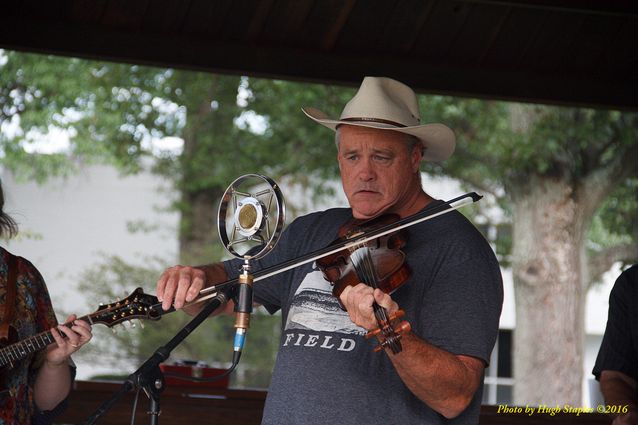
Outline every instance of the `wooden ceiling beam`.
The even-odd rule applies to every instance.
[[[638,110],[638,79],[615,81],[611,78],[596,80],[567,75],[560,79],[555,75],[541,75],[519,70],[502,71],[446,66],[394,57],[370,57],[351,55],[339,56],[325,52],[281,47],[276,48],[259,46],[214,42],[193,38],[144,34],[134,36],[122,31],[78,27],[44,22],[36,24],[12,19],[0,23],[0,47],[45,53],[186,69],[306,81],[358,85],[364,75],[385,75],[400,79],[422,92],[461,96],[491,98],[518,101]]]
[[[342,30],[345,25],[350,14],[357,0],[346,0],[341,7],[337,16],[333,24],[327,32],[322,43],[322,50],[327,51],[332,51],[337,40]]]
[[[262,31],[269,13],[270,13],[274,0],[263,0],[258,3],[258,6],[253,15],[248,28],[246,36],[249,41],[253,42],[257,41]]]
[[[513,64],[500,68],[473,63],[441,62],[446,56],[421,54],[403,54],[400,46],[393,55],[364,48],[337,55],[339,40],[355,7],[356,0],[347,0],[336,12],[334,24],[326,30],[325,38],[313,48],[302,48],[303,44],[270,44],[249,38],[247,43],[229,42],[203,34],[186,34],[172,29],[145,31],[120,25],[108,27],[101,21],[109,16],[106,2],[87,9],[71,8],[69,20],[52,19],[45,13],[24,13],[24,7],[12,2],[0,17],[0,47],[11,49],[115,61],[218,72],[357,85],[364,75],[386,75],[404,80],[423,92],[547,103],[570,104],[638,110],[638,76],[630,71],[637,57],[630,54],[617,68],[592,65],[592,70],[579,69],[582,75],[569,74],[573,69],[550,71],[535,66],[535,61],[523,66],[520,56],[512,58]],[[574,5],[581,2],[565,0],[453,0],[462,5],[477,9],[481,3],[498,4],[514,9],[518,6],[583,11]],[[635,35],[633,12],[638,7],[611,1],[593,2],[587,6],[599,13],[627,12],[630,19],[613,18],[622,22],[616,40],[632,39]],[[249,33],[257,38],[277,1],[260,1],[260,10],[250,25]],[[434,3],[430,1],[417,15],[421,27],[432,16]],[[135,10],[143,12],[150,3],[145,0],[138,2]],[[531,42],[521,48],[522,56],[532,49]],[[621,46],[610,52],[631,52],[630,48]],[[471,24],[466,13],[455,19]],[[124,3],[120,0],[118,13],[112,12],[114,16],[119,14]],[[491,44],[498,33],[498,25],[491,39]],[[489,51],[489,43],[483,52],[483,58]],[[303,9],[296,19],[302,22]]]
[[[536,9],[540,9],[548,11],[562,11],[572,13],[581,13],[586,14],[614,16],[618,15],[626,17],[631,16],[638,17],[638,2],[631,0],[581,1],[583,0],[453,0],[453,1],[465,3],[477,3],[489,5],[497,5],[507,7],[515,7]]]

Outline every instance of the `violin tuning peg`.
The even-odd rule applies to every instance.
[[[402,321],[396,326],[395,331],[395,332],[399,334],[403,334],[408,332],[411,331],[411,327],[410,323],[406,321]]]
[[[365,338],[368,339],[369,339],[375,336],[380,334],[381,331],[380,328],[376,328],[366,333]]]

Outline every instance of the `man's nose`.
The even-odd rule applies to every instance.
[[[375,179],[376,175],[372,161],[369,157],[359,162],[358,178],[364,181],[370,181]]]

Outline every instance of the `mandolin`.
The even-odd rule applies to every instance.
[[[156,297],[144,293],[139,287],[124,299],[116,302],[100,306],[94,313],[76,318],[92,324],[102,324],[110,327],[123,322],[135,319],[160,320],[162,312],[153,307],[159,303]],[[0,340],[0,370],[13,367],[16,362],[26,357],[30,354],[41,350],[55,342],[50,330],[26,338],[20,341],[12,343],[16,338],[16,331],[10,327],[8,337]],[[71,323],[65,325],[70,327]]]

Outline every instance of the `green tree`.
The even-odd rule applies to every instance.
[[[62,58],[4,51],[0,64],[0,124],[6,128],[11,122],[20,130],[11,134],[4,130],[0,135],[0,147],[5,153],[1,163],[17,175],[42,181],[48,176],[71,172],[80,164],[91,162],[112,163],[125,173],[135,173],[144,167],[146,158],[153,158],[152,171],[170,180],[180,195],[175,207],[181,212],[180,238],[180,262],[193,264],[220,258],[213,219],[219,198],[230,182],[240,175],[250,172],[264,173],[276,179],[285,176],[295,182],[321,189],[323,176],[335,176],[334,153],[327,149],[325,134],[300,112],[300,105],[326,106],[329,111],[344,103],[353,91],[320,85],[303,85],[279,81],[252,79],[195,72]],[[32,155],[33,140],[48,133],[52,127],[69,130],[70,145],[66,152],[49,155]],[[167,136],[180,137],[183,141],[182,153],[154,152],[151,140]],[[258,115],[266,122],[265,131],[252,129],[249,117]]]
[[[82,165],[96,162],[113,164],[124,173],[135,173],[147,167],[171,181],[179,196],[175,206],[180,212],[180,263],[189,264],[217,261],[222,257],[213,220],[220,196],[233,179],[248,172],[264,173],[277,180],[283,177],[306,186],[322,187],[321,177],[334,173],[332,145],[316,125],[303,117],[297,102],[305,101],[316,107],[334,99],[333,109],[351,95],[351,90],[257,79],[27,54],[4,51],[0,56],[0,148],[4,153],[0,162],[18,176],[43,182],[48,176],[72,173]],[[253,321],[247,348],[240,371],[246,379],[242,385],[267,386],[278,337],[272,318],[265,316]],[[161,272],[174,258],[141,270],[115,258],[111,258],[89,270],[83,280],[92,283],[84,288],[102,302],[125,291],[117,282],[131,282],[130,276],[138,276],[138,282],[154,283]],[[109,355],[140,360],[175,333],[189,319],[182,315],[170,315],[163,318],[161,327],[147,326],[146,332],[116,335],[121,344]],[[205,328],[216,338],[193,336],[181,346],[176,355],[218,363],[227,361],[229,354],[211,344],[215,340],[227,340],[234,331],[229,319],[219,318]],[[33,154],[34,144],[46,142],[49,131],[55,128],[68,130],[69,146],[65,151],[45,155]],[[150,140],[167,136],[179,137],[184,141],[181,152],[156,152]],[[283,128],[278,125],[290,116],[298,125]],[[257,114],[265,125],[263,129],[252,128]],[[257,335],[265,335],[268,341],[255,340]],[[296,153],[310,151],[304,158]],[[119,288],[116,294],[107,288]]]
[[[430,171],[450,174],[485,192],[491,193],[510,215],[513,227],[511,258],[515,289],[516,311],[516,329],[514,333],[514,371],[515,383],[514,402],[519,404],[547,402],[579,404],[581,400],[581,389],[584,335],[584,309],[587,290],[616,261],[638,261],[638,241],[635,223],[638,216],[636,182],[638,175],[638,115],[624,112],[463,100],[451,104],[448,99],[435,97],[426,102],[437,118],[448,123],[458,131],[458,147],[453,157],[442,166],[432,166]]]

